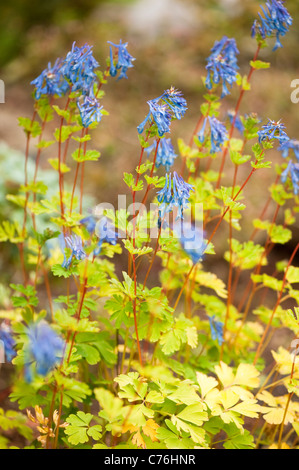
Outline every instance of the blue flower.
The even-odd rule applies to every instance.
[[[174,151],[174,147],[173,146],[170,138],[161,138],[158,147],[157,152],[156,163],[156,167],[165,166],[167,172],[169,172],[171,166],[172,166],[177,155]],[[148,155],[153,151],[156,151],[157,144],[155,143],[145,149]]]
[[[136,59],[132,55],[128,53],[127,48],[128,43],[124,43],[120,40],[120,44],[115,44],[109,41],[107,42],[117,49],[117,62],[114,66],[113,55],[113,51],[110,45],[110,75],[115,77],[120,69],[120,74],[118,80],[122,78],[128,78],[126,74],[128,69],[133,67],[132,62]]]
[[[3,342],[4,349],[4,353],[7,361],[10,362],[16,355],[15,347],[16,343],[12,336],[11,332],[11,328],[6,324],[3,321],[0,326],[0,341]]]
[[[46,321],[42,320],[36,324],[34,324],[27,329],[27,334],[29,342],[25,354],[25,377],[28,383],[32,381],[32,365],[35,364],[35,370],[38,375],[46,376],[56,365],[59,361],[61,359],[64,348],[64,340],[57,335]]]
[[[164,101],[170,107],[174,114],[176,118],[176,119],[180,120],[184,115],[187,109],[187,103],[185,99],[182,95],[182,92],[178,90],[173,87],[171,87],[171,88],[165,91],[164,92],[161,96],[162,101]]]
[[[201,143],[203,143],[205,139],[205,130],[207,122],[209,122],[210,128],[211,148],[210,153],[213,154],[219,152],[221,148],[224,143],[228,138],[227,130],[223,123],[221,123],[217,118],[208,116],[204,121],[202,128],[198,135],[198,138]]]
[[[184,181],[182,177],[175,172],[174,171],[173,177],[167,173],[164,188],[157,193],[157,198],[159,203],[161,204],[159,210],[159,225],[166,214],[172,211],[174,207],[177,207],[178,213],[176,219],[183,218],[183,213],[184,209],[188,206],[190,195],[190,191],[194,191],[194,187]]]
[[[288,11],[285,7],[283,1],[279,0],[271,0],[265,3],[268,9],[268,12],[265,8],[261,7],[264,17],[259,12],[259,20],[255,20],[252,27],[251,34],[253,38],[259,35],[264,39],[268,37],[276,36],[276,42],[274,46],[273,51],[277,49],[282,47],[280,37],[283,37],[288,32],[293,20]]]
[[[67,55],[62,66],[62,71],[65,77],[71,84],[72,91],[80,91],[84,94],[89,94],[97,78],[95,70],[99,65],[95,58],[93,56],[92,47],[86,44],[82,47],[77,47],[74,41],[71,52],[70,50]]]
[[[63,96],[69,87],[69,86],[62,73],[62,60],[58,58],[52,68],[51,63],[49,63],[47,68],[35,79],[30,83],[35,86],[35,97],[37,100],[43,95],[47,95],[52,96],[54,95]]]
[[[80,220],[80,223],[84,225],[91,236],[94,233],[96,225],[96,221],[95,217],[91,216],[88,216]]]
[[[163,137],[165,133],[170,132],[170,125],[173,118],[180,119],[185,113],[187,109],[186,104],[186,100],[182,96],[181,92],[172,87],[168,90],[164,91],[160,97],[154,99],[147,102],[149,106],[150,110],[148,114],[144,120],[137,128],[139,135],[143,132],[147,123],[152,124],[156,123],[158,130],[159,137]]]
[[[70,236],[66,236],[64,237],[62,233],[58,238],[59,238],[60,245],[62,250],[64,254],[64,260],[62,264],[62,267],[67,268],[69,268],[74,257],[79,261],[86,258],[87,255],[83,249],[83,243],[81,238],[77,235]],[[66,258],[65,253],[65,248],[67,248],[71,249],[71,254],[68,259]]]
[[[170,127],[172,116],[169,111],[169,107],[165,104],[159,104],[159,99],[155,99],[147,102],[149,106],[150,110],[144,121],[137,127],[139,133],[143,132],[147,122],[153,123],[154,122],[157,126],[158,130],[158,134],[162,137],[165,133],[170,132]]]
[[[220,41],[216,41],[207,60],[207,75],[205,84],[208,89],[211,90],[214,84],[219,84],[222,80],[222,93],[221,98],[229,94],[228,86],[232,87],[233,83],[236,81],[238,68],[237,61],[237,55],[239,52],[237,48],[235,39],[231,39],[224,36]]]
[[[209,317],[210,328],[211,332],[211,336],[213,340],[217,340],[219,345],[221,346],[224,340],[223,335],[223,326],[224,326],[223,322],[222,322],[215,320],[215,315],[211,316],[213,317]]]
[[[233,124],[233,123],[235,117],[235,122],[234,126],[242,135],[244,131],[244,126],[241,119],[240,118],[238,114],[236,117],[236,119],[235,116],[235,111],[229,110],[228,113],[227,112],[231,124]]]
[[[283,158],[287,158],[289,156],[289,152],[292,150],[294,153],[298,161],[299,159],[299,141],[294,139],[290,139],[290,140],[283,141],[281,144],[277,149],[278,150],[282,152],[282,156]]]
[[[95,228],[95,232],[99,239],[97,246],[94,251],[95,256],[99,255],[101,251],[102,245],[104,242],[108,243],[112,245],[116,245],[118,237],[118,235],[115,231],[115,227],[114,226],[105,215],[97,223]]]
[[[174,232],[178,235],[181,245],[183,249],[191,259],[194,264],[198,263],[202,258],[207,245],[204,239],[204,232],[200,228],[190,224],[179,221],[174,226]]]
[[[77,100],[77,105],[79,110],[82,123],[83,127],[87,128],[88,127],[94,122],[100,122],[102,117],[102,115],[101,111],[103,108],[95,97],[91,96],[84,96],[84,99],[82,104],[81,105],[79,100]]]
[[[294,163],[291,161],[289,161],[287,168],[282,172],[281,176],[281,180],[284,184],[287,180],[287,177],[290,176],[292,182],[294,195],[297,195],[299,191],[299,163]]]
[[[269,119],[267,124],[261,127],[263,128],[258,132],[259,142],[266,141],[270,141],[274,139],[278,140],[280,144],[281,144],[287,140],[289,140],[289,138],[285,132],[284,130],[285,128],[284,124],[279,121],[277,122]]]

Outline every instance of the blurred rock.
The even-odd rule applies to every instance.
[[[128,6],[124,10],[124,16],[123,20],[132,34],[136,34],[140,36],[143,41],[149,42],[153,41],[162,34],[168,33],[175,36],[188,36],[193,34],[200,26],[200,20],[197,8],[192,4],[178,0],[140,0]]]

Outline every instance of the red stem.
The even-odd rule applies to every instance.
[[[290,258],[283,277],[282,284],[278,297],[271,316],[261,339],[259,343],[253,363],[253,365],[255,365],[260,355],[261,349],[264,341],[266,337],[278,307],[282,298],[283,292],[286,282],[287,274],[290,267],[296,254],[299,249],[299,243],[298,243],[293,251],[293,252]]]
[[[239,98],[236,105],[233,119],[228,138],[228,144],[224,149],[223,151],[221,165],[219,171],[218,179],[216,185],[216,189],[218,189],[220,185],[221,179],[226,157],[229,147],[229,143],[232,137],[235,127],[235,125],[237,117],[241,104],[244,95],[246,90],[242,89],[240,92]],[[249,83],[250,81],[253,73],[255,69],[251,66],[250,69],[247,80]],[[256,61],[260,51],[260,45],[258,45],[253,61]]]

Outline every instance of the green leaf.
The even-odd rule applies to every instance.
[[[189,438],[183,439],[179,437],[179,436],[168,429],[164,427],[160,426],[157,430],[157,437],[159,441],[164,442],[168,450],[169,449],[189,449],[193,448],[193,445]]]
[[[97,364],[100,360],[100,356],[99,352],[94,346],[87,344],[82,343],[78,344],[76,342],[76,352],[82,356],[84,358],[85,358],[88,364],[93,365]]]
[[[110,391],[103,388],[96,388],[94,391],[96,399],[99,403],[101,408],[100,415],[106,420],[111,422],[121,415],[121,412],[123,407],[123,403],[121,399],[111,393]]]
[[[291,284],[295,283],[299,283],[299,267],[291,266],[290,265],[287,271],[286,277],[287,281]]]
[[[245,270],[246,269],[251,269],[260,263],[264,249],[261,245],[256,244],[252,241],[241,243],[237,239],[232,239],[232,262],[235,267],[240,267]],[[230,260],[230,253],[227,251],[224,256],[225,260],[228,261]],[[262,261],[262,265],[265,265],[267,261],[265,257]]]
[[[265,274],[257,275],[253,274],[251,275],[251,279],[256,283],[262,283],[264,286],[274,290],[278,292],[281,290],[283,281],[279,280],[276,278],[272,276],[268,275],[264,273]]]
[[[249,80],[248,82],[248,78],[245,74],[243,77],[239,74],[237,74],[237,78],[236,82],[238,86],[242,86],[240,87],[245,91],[247,91],[251,89],[251,86]]]
[[[59,142],[64,143],[71,135],[73,133],[81,129],[81,126],[63,125],[55,130],[54,135],[54,136],[58,143]]]
[[[35,306],[39,305],[38,304],[38,300],[34,286],[31,285],[25,286],[21,284],[15,285],[17,284],[10,284],[10,287],[16,291],[17,292],[24,295],[24,297],[20,296],[12,296],[11,299],[15,307],[24,307],[28,305]]]
[[[80,162],[91,161],[97,161],[100,157],[101,153],[95,150],[88,150],[84,152],[82,149],[76,149],[72,154],[72,158],[76,161],[82,163]]]
[[[142,148],[147,148],[149,145],[150,144],[146,141],[145,140],[143,136],[142,135],[138,135],[139,141]]]
[[[139,180],[138,184],[136,186],[135,184],[135,180],[134,176],[130,173],[128,173],[124,172],[124,181],[127,185],[128,187],[132,189],[132,191],[141,191],[143,188],[143,181]]]
[[[183,420],[194,424],[197,426],[202,426],[203,422],[208,420],[208,416],[207,412],[203,411],[205,406],[201,403],[197,403],[185,407],[183,411],[176,415],[179,418]]]
[[[241,165],[245,163],[251,159],[251,156],[249,155],[244,155],[241,153],[237,151],[230,150],[230,157],[232,161],[235,165]]]
[[[48,161],[50,164],[54,169],[54,170],[59,171],[59,159],[57,158],[49,158]],[[66,173],[70,171],[71,170],[65,163],[61,162],[60,165],[60,170],[62,173]]]
[[[40,126],[39,122],[35,121],[32,122],[30,118],[28,118],[20,117],[18,120],[20,127],[23,127],[25,133],[32,135],[32,137],[36,137],[40,135],[41,133],[41,124]]]
[[[197,392],[198,387],[192,384],[187,380],[183,381],[181,381],[180,384],[177,389],[168,395],[168,399],[178,404],[183,404],[190,405],[199,403],[201,401],[199,396]]]
[[[265,69],[270,68],[271,64],[270,62],[266,62],[259,60],[254,60],[256,61],[251,60],[250,62],[250,66],[255,69],[257,70],[260,69]]]
[[[34,230],[33,229],[38,245],[41,246],[42,246],[49,240],[57,237],[60,233],[59,231],[52,231],[51,229],[47,228],[41,233],[39,233]]]
[[[68,441],[73,445],[83,444],[89,440],[89,436],[96,440],[97,440],[101,437],[101,433],[102,427],[99,425],[97,425],[90,427],[90,423],[93,418],[92,414],[79,411],[77,415],[71,414],[65,421],[70,424],[65,428],[65,433],[68,437]]]
[[[256,218],[253,222],[254,227],[259,229],[262,230],[267,230],[267,232],[269,236],[271,241],[274,243],[284,244],[291,240],[292,236],[292,234],[291,230],[281,225],[277,225],[272,223],[268,221],[262,221]]]
[[[92,135],[88,134],[83,137],[72,136],[72,139],[80,143],[83,143],[91,140],[91,136]]]
[[[51,270],[54,276],[62,277],[67,278],[71,277],[72,275],[77,274],[77,272],[76,268],[72,267],[72,266],[69,268],[68,269],[63,267],[59,264],[56,264],[52,266]]]
[[[70,111],[68,110],[62,109],[58,106],[56,105],[54,105],[52,106],[55,111],[59,116],[64,118],[67,122],[69,120],[70,116]]]
[[[140,165],[140,167],[136,167],[136,171],[137,173],[142,174],[146,172],[147,171],[152,168],[153,163],[150,161],[146,161],[146,162]]]
[[[292,232],[290,229],[286,228],[281,225],[274,225],[271,230],[270,228],[269,230],[270,238],[273,243],[284,244],[288,243],[292,238]]]
[[[153,251],[154,250],[150,247],[147,247],[145,246],[141,248],[137,248],[133,246],[132,242],[128,239],[123,239],[123,243],[124,243],[126,249],[132,254],[136,254],[139,256],[141,256],[149,253]]]
[[[0,224],[0,242],[4,242],[9,241],[12,243],[21,243],[23,240],[22,230],[16,221],[14,224],[8,221],[3,221],[1,226]]]
[[[224,444],[224,449],[251,449],[255,448],[254,438],[247,429],[243,431],[245,432],[240,432],[234,424],[228,424],[230,425],[224,424],[223,430],[228,434],[228,438]]]
[[[31,192],[44,195],[46,194],[48,189],[47,185],[43,182],[41,181],[37,181],[39,182],[32,182],[28,184],[25,186],[22,185],[20,188],[21,191],[26,193],[27,192]]]
[[[47,96],[41,96],[38,101],[35,102],[35,104],[38,114],[42,121],[48,122],[52,120],[53,118],[53,110],[51,104],[50,106],[49,97]]]
[[[50,141],[42,140],[36,144],[36,147],[39,149],[43,149],[47,148],[55,143],[55,141],[53,140]]]
[[[15,204],[20,207],[24,208],[25,206],[26,201],[26,197],[22,195],[19,195],[7,194],[6,197],[7,200]]]
[[[38,390],[35,383],[31,384],[24,383],[24,381],[19,381],[21,382],[16,381],[13,386],[12,391],[9,397],[12,402],[18,402],[19,408],[22,410],[26,408],[30,408],[36,406],[36,405],[41,406],[47,404],[47,398],[38,393],[37,394]]]

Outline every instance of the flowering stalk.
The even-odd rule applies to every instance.
[[[230,209],[228,205],[225,210],[223,212],[218,222],[209,238],[208,243],[207,241],[206,245],[207,247],[212,240],[218,229],[226,214]],[[195,265],[193,264],[185,279],[184,283],[180,291],[176,301],[174,305],[174,310],[175,310],[178,304],[182,294],[193,270]],[[232,200],[235,201],[246,185],[253,174],[256,170],[256,169],[253,165],[253,167],[250,173],[241,187],[236,194]],[[256,166],[257,161],[256,159],[255,164]]]
[[[232,238],[232,213],[230,210],[229,217],[229,266],[228,283],[227,292],[228,292],[226,308],[226,312],[223,330],[223,338],[225,338],[226,331],[230,313],[230,308],[232,300],[232,285],[233,265],[233,261]],[[233,199],[234,195],[235,188],[238,170],[238,165],[235,165],[234,177],[233,182],[231,198]],[[220,360],[222,360],[223,353],[224,341],[221,346],[220,356]]]
[[[223,149],[222,158],[216,185],[217,190],[220,186],[222,175],[223,170],[225,163],[227,153],[229,148],[229,144],[233,135],[234,129],[235,129],[236,121],[242,101],[246,90],[242,88],[235,108],[234,113],[233,121],[231,125],[228,137],[228,142],[227,146]],[[252,65],[250,69],[248,76],[248,83],[250,83],[253,73],[255,69]],[[261,47],[260,43],[257,48],[256,52],[254,56],[253,61],[256,61],[258,57]]]

